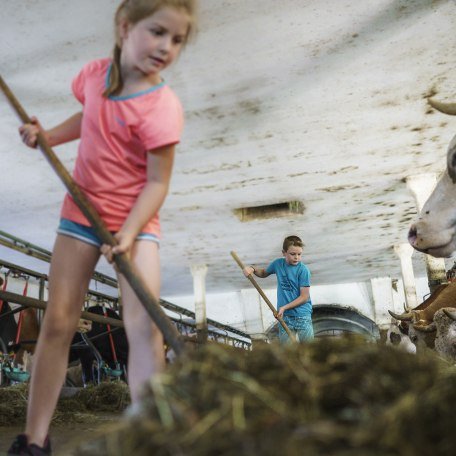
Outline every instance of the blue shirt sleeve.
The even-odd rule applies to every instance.
[[[303,266],[301,275],[300,273],[299,282],[299,286],[302,287],[310,287],[310,282],[311,274],[309,269],[304,265]]]
[[[275,260],[269,264],[266,269],[266,272],[269,274],[276,274],[276,261],[278,260]]]

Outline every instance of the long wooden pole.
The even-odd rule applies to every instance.
[[[252,284],[257,290],[268,306],[273,313],[274,317],[278,320],[292,341],[297,341],[297,335],[293,334],[284,321],[282,317],[279,317],[277,312],[273,305],[267,297],[252,275],[250,275],[246,278],[248,278]],[[238,256],[234,251],[230,251],[231,255],[242,270],[246,267],[245,266]]]
[[[165,340],[169,346],[171,346],[177,355],[181,354],[184,348],[183,341],[175,327],[159,305],[156,299],[147,288],[134,267],[125,254],[119,254],[114,256],[114,260],[119,270],[125,277],[148,313],[163,334]],[[40,149],[52,167],[64,184],[79,208],[90,222],[96,233],[103,243],[114,246],[118,243],[115,239],[99,216],[92,204],[78,186],[69,173],[60,161],[41,133],[38,133],[37,143]],[[0,87],[14,110],[23,123],[31,123],[30,118],[22,107],[0,75]]]

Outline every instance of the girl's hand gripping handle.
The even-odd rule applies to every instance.
[[[29,147],[33,148],[37,148],[37,137],[40,132],[45,136],[46,136],[44,131],[41,125],[36,117],[31,117],[31,122],[23,125],[19,128],[19,133],[23,142]]]

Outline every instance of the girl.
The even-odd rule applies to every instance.
[[[25,434],[18,435],[9,451],[8,455],[51,455],[48,429],[66,372],[69,348],[79,317],[89,283],[101,251],[110,262],[115,253],[127,253],[135,264],[154,296],[159,297],[160,286],[158,244],[160,233],[158,213],[167,193],[172,169],[175,146],[179,141],[183,125],[182,108],[176,96],[160,77],[160,72],[173,63],[192,32],[195,13],[195,0],[124,0],[115,14],[116,43],[113,58],[93,61],[86,65],[72,83],[73,93],[83,106],[82,110],[54,128],[44,132],[36,118],[19,129],[24,144],[36,148],[37,133],[42,132],[52,147],[81,137],[73,175],[119,243],[115,248],[102,244],[68,193],[64,200],[50,267],[48,304],[36,349],[34,366],[31,381]],[[129,382],[133,404],[137,403],[141,384],[150,376],[162,370],[164,366],[163,337],[124,278],[118,276],[124,307],[124,321],[130,347],[128,364]]]

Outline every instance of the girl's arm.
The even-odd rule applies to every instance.
[[[22,125],[19,130],[23,142],[28,146],[34,148],[37,146],[37,138],[39,131],[43,134],[47,142],[51,147],[71,141],[80,138],[82,117],[82,112],[78,112],[60,124],[49,130],[44,130],[36,117],[31,118],[31,123]]]
[[[175,146],[172,145],[149,151],[147,158],[147,182],[139,195],[137,200],[119,232],[115,236],[119,244],[111,249],[109,245],[102,246],[102,252],[111,263],[113,254],[128,252],[131,247],[144,226],[159,210],[163,203],[168,192],[174,159],[175,151]]]

